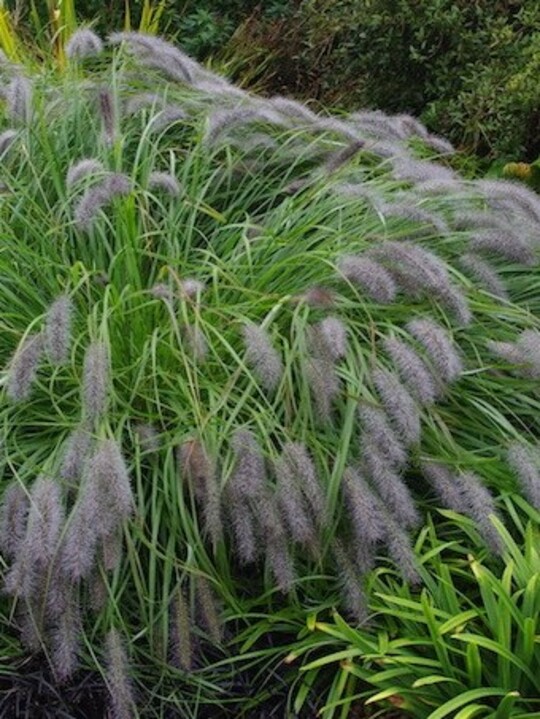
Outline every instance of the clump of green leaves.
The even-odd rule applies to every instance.
[[[440,538],[434,523],[430,522],[417,539],[416,550],[419,554],[424,587],[421,592],[414,592],[396,580],[394,570],[381,569],[374,573],[370,583],[371,628],[354,628],[336,612],[330,622],[312,615],[296,647],[290,648],[289,663],[296,664],[302,656],[301,674],[295,694],[294,706],[298,712],[309,696],[310,688],[329,683],[328,668],[334,668],[335,675],[321,716],[346,717],[353,703],[391,702],[409,716],[432,719],[477,717],[534,717],[538,714],[540,693],[539,600],[540,565],[539,544],[539,514],[523,503],[514,504],[506,498],[506,505],[513,518],[511,533],[495,520],[495,524],[504,545],[503,561],[493,566],[483,558],[474,524],[452,513],[443,512],[445,541]]]

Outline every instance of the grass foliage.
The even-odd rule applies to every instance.
[[[2,519],[2,655],[15,661],[23,651],[41,652],[57,686],[75,681],[79,665],[98,669],[106,680],[114,716],[217,716],[248,716],[294,680],[295,667],[282,662],[309,612],[323,615],[335,607],[354,624],[365,622],[369,611],[363,588],[384,579],[371,571],[388,560],[398,567],[406,584],[391,583],[403,603],[411,647],[371,646],[370,652],[415,659],[415,635],[427,625],[435,655],[419,679],[448,671],[450,652],[476,661],[474,638],[462,650],[445,644],[451,611],[472,612],[460,596],[419,595],[414,585],[435,589],[423,553],[427,542],[436,569],[442,550],[459,554],[455,570],[484,603],[472,629],[502,642],[492,622],[497,602],[516,605],[511,621],[523,634],[520,662],[531,653],[530,583],[538,569],[520,567],[502,527],[510,512],[501,498],[520,491],[538,508],[539,284],[535,273],[540,200],[513,182],[463,181],[448,164],[453,148],[409,117],[366,112],[343,116],[317,115],[305,106],[278,97],[266,100],[244,93],[159,39],[133,33],[111,36],[106,49],[86,30],[70,39],[63,76],[45,70],[27,75],[22,67],[5,63],[5,121],[1,136],[0,289],[0,395]],[[516,664],[502,653],[499,665],[486,665],[485,678],[506,695],[513,689],[529,691],[526,672],[515,687]],[[487,562],[512,556],[502,579],[462,555],[472,523]],[[430,502],[465,517],[460,523],[422,526]],[[377,673],[359,668],[358,677],[390,690]],[[533,513],[523,550],[532,556]],[[448,677],[467,687],[459,663]],[[409,698],[411,671],[398,692]],[[439,685],[429,679],[431,705]],[[480,687],[485,669],[475,664]]]

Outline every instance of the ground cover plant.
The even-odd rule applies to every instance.
[[[382,561],[396,564],[407,587],[420,585],[424,576],[412,543],[425,524],[426,499],[474,521],[489,562],[506,551],[492,514],[508,515],[502,496],[520,492],[534,508],[540,506],[538,429],[539,289],[536,273],[540,199],[515,182],[464,180],[444,162],[454,149],[411,117],[361,111],[344,116],[322,115],[283,97],[265,99],[243,92],[160,39],[136,33],[117,33],[104,40],[82,29],[66,44],[67,66],[61,76],[4,62],[4,125],[1,135],[0,290],[0,394],[2,519],[2,652],[16,673],[27,653],[38,658],[52,687],[73,687],[85,668],[104,678],[112,716],[256,716],[263,703],[281,713],[297,668],[283,661],[307,614],[340,611],[353,624],[365,623],[369,613],[363,586]],[[519,716],[533,707],[517,702]],[[445,543],[445,523],[436,536]],[[305,711],[319,710],[314,698]]]

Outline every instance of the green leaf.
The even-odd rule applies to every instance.
[[[479,688],[467,691],[459,695],[446,702],[440,707],[428,715],[427,719],[442,719],[463,706],[477,700],[497,696],[504,696],[506,691],[499,688]]]

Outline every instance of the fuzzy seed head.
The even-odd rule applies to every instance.
[[[160,440],[159,435],[155,427],[149,423],[137,423],[134,428],[135,434],[143,451],[150,454],[154,454],[158,452],[160,448]]]
[[[270,337],[267,331],[263,328],[253,323],[246,323],[243,328],[243,332],[246,354],[246,362],[253,372],[256,378],[266,390],[271,391],[276,389],[281,380],[284,370],[282,360],[276,349],[272,346]]]
[[[66,186],[68,190],[70,190],[84,179],[90,176],[104,174],[105,170],[103,165],[99,160],[92,158],[85,158],[71,165],[66,176]]]
[[[28,79],[20,75],[16,75],[9,84],[5,94],[7,115],[14,121],[25,124],[29,123],[31,119],[32,109],[32,85]]]
[[[117,630],[113,628],[109,632],[106,638],[105,649],[107,668],[106,680],[109,693],[109,699],[112,719],[132,719],[135,704],[134,693],[129,673],[129,662],[122,638]]]
[[[30,503],[29,497],[22,485],[15,481],[10,484],[4,491],[0,513],[0,549],[8,558],[12,559],[16,557],[23,541],[26,533]]]
[[[35,482],[30,493],[30,506],[28,516],[28,526],[24,541],[25,551],[37,563],[45,565],[51,560],[55,553],[64,522],[64,510],[61,490],[58,483],[41,475]]]
[[[515,441],[508,449],[507,459],[517,478],[523,493],[526,498],[536,509],[540,511],[540,450],[537,446],[525,445]]]
[[[170,627],[169,631],[170,639],[170,654],[173,665],[188,672],[193,668],[193,652],[191,634],[191,624],[189,606],[186,598],[182,590],[179,586],[175,592],[171,602],[170,613]]]
[[[279,509],[291,536],[294,541],[307,548],[316,542],[315,527],[307,503],[297,482],[290,465],[283,455],[274,461],[274,470],[277,481],[277,491],[276,498]]]
[[[331,361],[335,362],[345,357],[347,350],[347,329],[344,323],[339,319],[335,317],[328,317],[316,324],[312,329],[310,336],[310,343],[313,354]]]
[[[420,522],[420,517],[411,494],[403,479],[393,467],[377,449],[376,445],[371,443],[369,435],[364,438],[362,450],[362,468],[365,475],[372,483],[386,506],[393,514],[398,522],[405,527],[416,527]]]
[[[87,459],[92,446],[92,437],[85,428],[81,427],[72,432],[67,441],[59,471],[60,478],[69,484],[74,486],[78,485],[82,476],[84,465]]]
[[[312,514],[316,522],[320,526],[324,526],[326,522],[326,498],[313,461],[304,445],[297,442],[287,442],[283,447],[283,457],[294,477],[294,479],[303,493],[311,509]]]
[[[497,272],[489,263],[473,253],[465,253],[459,257],[459,263],[463,270],[471,275],[480,285],[486,291],[502,300],[509,300],[506,288],[501,278]]]
[[[406,326],[407,331],[423,346],[432,364],[442,381],[450,383],[458,379],[463,371],[462,360],[445,329],[434,321],[427,318],[419,318],[409,322]]]
[[[397,293],[397,287],[391,274],[375,261],[363,256],[358,256],[348,255],[341,258],[338,264],[338,270],[349,282],[360,287],[363,292],[371,299],[381,304],[389,304],[394,300]]]
[[[69,355],[71,339],[71,321],[73,309],[72,301],[68,295],[61,295],[52,304],[47,313],[45,321],[45,344],[50,361],[54,364],[59,365],[65,364],[69,360]]]
[[[385,522],[377,500],[370,489],[367,483],[356,469],[349,467],[344,470],[342,481],[343,492],[356,541],[359,546],[366,543],[375,544],[385,538]]]
[[[180,184],[174,175],[170,173],[156,171],[151,173],[149,179],[148,184],[149,190],[160,190],[165,192],[174,198],[178,198],[180,195],[182,190]]]
[[[73,33],[66,44],[65,48],[66,56],[71,60],[83,59],[91,56],[95,56],[99,54],[103,51],[103,43],[100,37],[90,29],[86,28],[82,28]]]
[[[84,413],[87,419],[92,422],[98,420],[103,414],[105,410],[106,404],[109,381],[109,361],[106,346],[101,342],[96,341],[89,345],[85,354],[83,372],[83,387],[82,394]]]
[[[180,287],[183,295],[190,299],[196,298],[205,291],[206,287],[204,283],[194,278],[186,278],[180,281]]]
[[[421,434],[420,415],[418,406],[412,396],[396,374],[382,368],[376,368],[372,374],[372,379],[387,415],[398,435],[407,447],[418,444]]]
[[[311,392],[316,414],[319,420],[325,424],[331,421],[333,405],[339,393],[340,385],[338,377],[335,370],[334,363],[322,358],[312,357],[307,359],[305,366],[305,374]]]
[[[9,399],[14,402],[20,402],[29,398],[33,384],[36,378],[39,365],[43,353],[44,345],[44,337],[42,333],[37,333],[28,335],[22,339],[18,347],[9,364],[8,376],[8,380],[6,388],[6,393]]]
[[[430,405],[438,398],[439,392],[433,376],[423,361],[415,351],[401,340],[392,337],[388,337],[383,340],[383,345],[385,350],[391,358],[403,380],[418,401],[424,405]]]
[[[358,413],[362,426],[362,433],[360,439],[361,444],[365,443],[369,445],[388,463],[393,467],[397,469],[403,468],[407,462],[407,452],[400,437],[394,430],[386,416],[385,412],[381,409],[364,404],[358,407]]]
[[[235,464],[233,472],[229,480],[229,485],[232,492],[238,496],[247,499],[256,500],[264,491],[266,483],[266,470],[265,461],[260,448],[255,437],[249,430],[237,430],[233,435],[231,443],[235,457]]]

